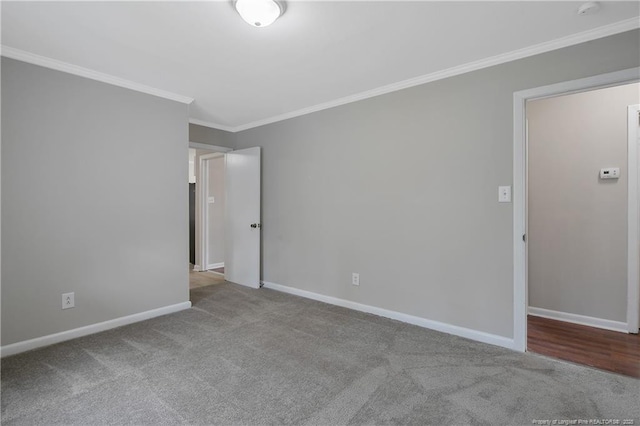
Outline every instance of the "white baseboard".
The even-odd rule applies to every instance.
[[[266,288],[291,294],[358,311],[372,314],[392,319],[430,329],[466,338],[473,340],[498,346],[510,349],[514,349],[514,343],[513,339],[488,333],[449,324],[423,318],[385,309],[333,297],[323,295],[312,292],[265,281],[263,281],[263,287]]]
[[[222,263],[216,263],[207,265],[207,270],[215,269],[219,268],[224,267],[224,262],[220,262]]]
[[[180,303],[146,311],[78,328],[57,333],[32,339],[7,345],[0,347],[0,357],[5,357],[34,349],[81,337],[149,319],[191,308],[191,301]]]
[[[574,314],[534,307],[529,307],[528,310],[529,315],[541,317],[568,322],[583,325],[604,329],[626,333],[628,333],[626,322],[621,322]]]

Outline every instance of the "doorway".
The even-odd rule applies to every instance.
[[[200,186],[206,184],[207,180],[202,180],[198,168],[200,157],[213,154],[219,156],[224,160],[224,153],[230,150],[226,148],[210,146],[202,144],[190,143],[189,150],[189,286],[190,290],[224,282],[224,275],[210,272],[206,267],[204,268],[199,264],[198,260],[200,256],[199,251],[200,242],[202,238],[202,227],[198,216],[199,194]],[[214,226],[222,227],[223,217],[215,221]],[[220,205],[223,200],[216,196],[216,200]]]
[[[639,299],[637,274],[631,273],[637,268],[637,226],[634,234],[632,224],[637,224],[638,216],[630,207],[638,202],[637,185],[627,185],[627,177],[632,178],[637,169],[637,155],[627,157],[627,106],[638,102],[638,86],[627,85],[638,80],[638,68],[514,93],[514,344],[517,350],[532,350],[531,339],[544,337],[542,330],[565,331],[558,340],[565,344],[571,340],[582,341],[582,348],[591,346],[595,352],[584,357],[587,361],[597,357],[596,350],[614,357],[612,347],[632,347],[637,355],[638,336],[627,333],[638,331],[637,324]],[[617,136],[602,134],[611,130],[602,129],[603,123],[612,121],[611,114],[615,115]],[[588,333],[607,337],[600,347]],[[640,371],[640,359],[631,361],[631,369]],[[611,179],[605,179],[614,168],[620,175]],[[620,108],[611,105],[617,95],[620,99]],[[558,343],[547,341],[542,346],[551,347]],[[562,353],[575,352],[575,348],[565,348]],[[594,103],[590,106],[585,105],[590,98]]]
[[[194,160],[194,172],[196,177],[195,206],[195,260],[194,271],[221,277],[227,281],[253,288],[260,288],[260,248],[262,224],[260,220],[261,212],[261,148],[257,147],[238,150],[234,150],[202,144],[190,143],[190,148],[197,148]]]
[[[201,270],[224,276],[225,256],[225,201],[226,197],[225,182],[225,174],[226,162],[224,153],[204,153],[198,156],[199,184],[201,212],[200,227],[201,242],[200,247]]]
[[[196,263],[195,258],[196,258],[195,251],[196,244],[195,239],[195,226],[196,206],[195,202],[196,192],[195,163],[196,150],[192,148],[189,148],[189,258],[190,270],[193,270],[193,268]]]

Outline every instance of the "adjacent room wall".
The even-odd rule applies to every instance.
[[[207,248],[209,257],[205,265],[200,265],[202,258],[201,248],[203,231],[201,230],[202,222],[200,209],[196,208],[196,224],[195,228],[196,254],[196,266],[198,270],[208,270],[210,265],[224,263],[224,205],[225,199],[224,176],[224,157],[220,156],[212,164],[213,176],[210,176],[209,188],[214,198],[213,208],[211,209],[212,217],[209,218],[209,247]],[[195,172],[197,177],[200,178],[200,156],[215,154],[215,152],[204,149],[197,149],[195,159]],[[200,191],[196,189],[196,206],[199,206],[207,200],[200,200]],[[195,183],[197,189],[199,183]]]
[[[533,101],[527,103],[529,172],[528,214],[529,304],[533,307],[615,321],[626,322],[627,294],[627,106],[640,103],[640,84],[622,86]],[[621,177],[615,180],[601,180],[598,176],[600,169],[606,167],[620,167]]]
[[[636,30],[431,83],[237,133],[237,148],[264,146],[262,171],[263,280],[510,338],[513,334],[513,265],[512,204],[497,203],[497,186],[512,184],[513,93],[520,90],[640,66],[640,36]],[[360,286],[351,286],[351,272],[360,272]]]
[[[189,175],[188,179],[189,183],[196,183],[195,161],[196,157],[196,149],[190,148],[189,147],[188,167]]]
[[[220,156],[208,160],[209,173],[208,192],[208,224],[208,269],[213,265],[224,263],[224,223],[225,201],[225,156]]]
[[[9,59],[2,57],[2,346],[188,301],[188,194],[187,190],[188,108],[183,104]],[[75,309],[61,310],[61,294],[75,291]]]
[[[189,124],[189,141],[194,142],[224,147],[233,149],[234,147],[236,135],[233,133],[217,129],[193,124]]]

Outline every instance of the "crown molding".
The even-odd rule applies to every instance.
[[[447,78],[532,56],[620,33],[640,28],[640,19],[636,17],[546,42],[468,63],[443,70],[394,83],[327,102],[279,115],[255,121],[234,127],[228,131],[237,132],[297,117],[362,100]]]
[[[236,126],[229,126],[197,119],[189,119],[189,123],[233,133],[297,117],[393,92],[436,81],[547,52],[632,30],[640,28],[640,20],[636,17],[568,36],[491,57],[394,83],[290,112]],[[6,57],[76,75],[114,85],[176,101],[190,105],[195,99],[147,86],[96,71],[2,45],[1,55]]]
[[[190,118],[188,123],[197,125],[216,129],[229,132],[237,132],[236,128],[231,126],[227,126],[215,123],[197,119]]]
[[[191,148],[211,151],[216,152],[223,152],[221,153],[232,151],[234,150],[231,148],[216,145],[212,145],[196,142],[189,141],[189,148]]]
[[[36,65],[94,80],[140,92],[190,105],[194,100],[193,98],[155,88],[86,68],[28,52],[7,46],[2,45],[0,54],[5,57]]]

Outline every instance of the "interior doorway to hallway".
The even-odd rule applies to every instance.
[[[193,143],[189,147],[196,150],[193,156],[193,171],[195,183],[194,244],[195,257],[192,270],[196,272],[204,272],[224,277],[227,281],[255,288],[260,288],[260,246],[262,225],[260,220],[261,208],[261,148],[257,147],[238,150]]]
[[[189,288],[192,289],[224,282],[224,275],[211,269],[224,267],[224,153],[231,150],[227,148],[195,143],[190,143],[189,150]],[[201,157],[217,158],[216,164],[219,173],[206,173],[204,177],[200,170]],[[205,200],[210,200],[211,204],[215,204],[215,208],[211,208],[205,213],[207,217],[200,218],[202,193],[214,192],[210,198],[205,196]],[[208,262],[203,264],[201,251],[203,245],[208,248],[212,256],[219,259],[218,264]],[[211,228],[214,235],[209,235]]]
[[[224,270],[225,262],[225,203],[226,199],[225,180],[225,154],[217,152],[205,152],[197,154],[198,162],[199,189],[198,187],[200,214],[197,221],[200,238],[200,251],[199,255],[200,270],[218,274]]]
[[[516,241],[515,293],[517,297],[519,274],[524,281],[525,321],[525,346],[527,350],[640,378],[640,339],[637,334],[640,299],[638,292],[638,222],[637,137],[632,133],[640,133],[637,112],[639,83],[630,84],[622,78],[621,84],[575,87],[562,93],[559,86],[535,89],[513,99],[523,103],[524,168],[522,176],[523,203],[514,205],[514,238],[522,236],[523,257],[518,257],[519,247]],[[514,337],[519,341],[518,328],[522,323],[517,311],[519,298],[514,297],[515,323]],[[518,223],[522,217],[523,233],[518,236]],[[523,269],[516,267],[524,258]],[[515,214],[521,207],[523,216]],[[635,116],[628,112],[636,108]]]

